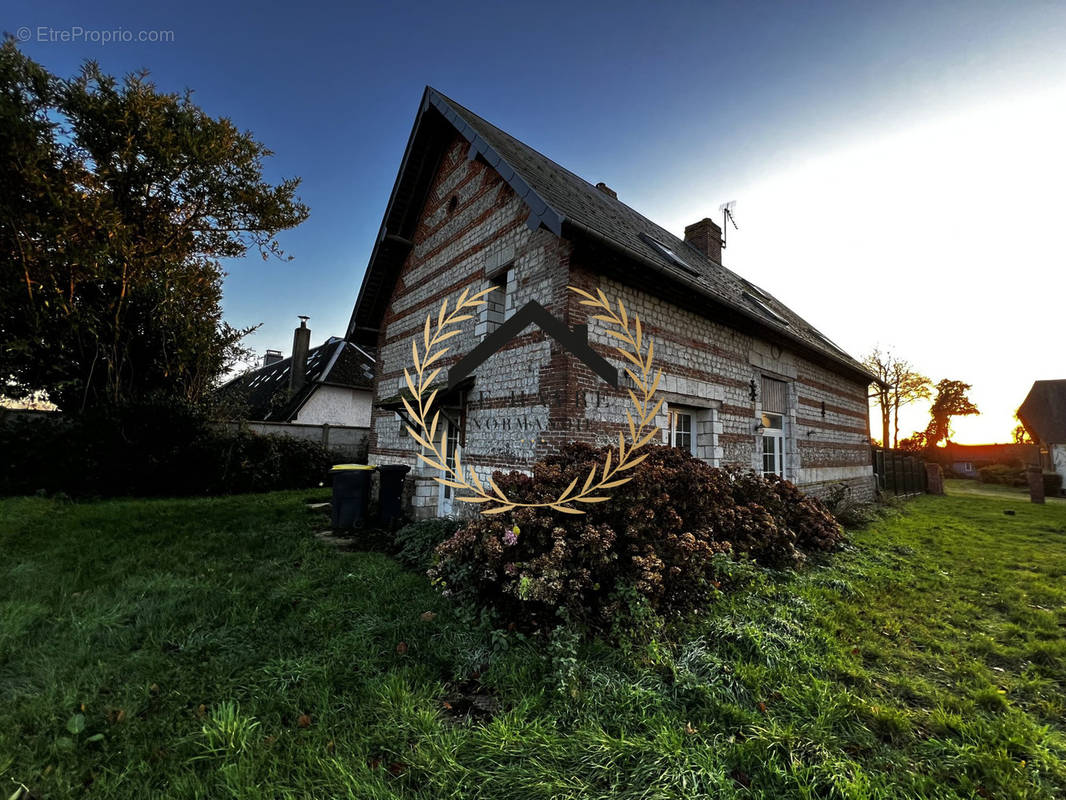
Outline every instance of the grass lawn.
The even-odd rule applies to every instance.
[[[991,497],[1015,501],[1028,502],[1029,496],[1028,487],[1016,487],[997,484],[990,484],[982,483],[976,480],[958,479],[947,479],[945,482],[947,489],[950,493],[958,495]],[[1046,503],[1066,506],[1066,498],[1058,497],[1046,497]]]
[[[795,575],[759,573],[750,587],[720,601],[681,643],[628,653],[557,637],[550,642],[494,634],[459,614],[421,578],[379,553],[338,553],[311,538],[322,519],[305,509],[301,492],[204,500],[70,503],[38,498],[0,500],[0,798],[26,784],[34,798],[388,798],[970,797],[1062,798],[1066,789],[1066,505],[970,494],[916,499],[906,512],[853,535],[848,550]],[[495,714],[471,721],[454,717],[464,679]]]

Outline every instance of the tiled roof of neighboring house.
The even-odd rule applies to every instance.
[[[1018,417],[1033,438],[1049,444],[1057,444],[1066,443],[1066,379],[1036,381],[1017,412]]]
[[[244,405],[244,418],[257,421],[287,422],[295,418],[299,410],[315,390],[322,385],[370,389],[373,383],[375,359],[360,347],[337,337],[332,337],[323,344],[308,351],[306,381],[294,394],[289,391],[292,357],[287,358],[240,375],[223,385],[219,391],[224,394],[241,400]]]
[[[529,206],[531,227],[543,226],[560,235],[564,227],[586,235],[619,252],[638,265],[649,268],[690,292],[694,291],[777,338],[790,341],[872,381],[877,380],[867,369],[772,295],[744,279],[626,205],[428,86],[421,106],[348,331],[348,338],[371,343],[384,314],[393,283],[410,245],[409,238],[429,186],[425,167],[433,162],[432,136],[441,134],[441,119],[471,142],[471,149],[487,161]],[[659,242],[678,259],[673,260],[649,239]]]
[[[1024,463],[1039,463],[1039,448],[1036,444],[1005,443],[974,445],[966,445],[948,442],[943,449],[943,460],[955,462],[1000,463],[1007,463],[1018,460]]]

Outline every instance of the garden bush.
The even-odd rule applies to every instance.
[[[453,518],[437,518],[409,524],[394,533],[394,543],[396,550],[396,558],[406,566],[425,572],[436,562],[436,547],[454,535],[463,523]]]
[[[881,511],[876,503],[867,502],[857,499],[849,487],[843,484],[832,487],[821,499],[823,503],[839,524],[846,528],[852,529],[861,528],[875,521],[881,517]]]
[[[1027,486],[1026,466],[1021,465],[993,464],[978,469],[978,480],[983,483],[999,484],[1011,486]]]
[[[677,618],[704,606],[720,587],[722,554],[743,555],[762,565],[791,566],[802,562],[805,552],[831,550],[842,540],[842,530],[825,507],[784,480],[713,467],[676,449],[653,446],[628,483],[613,492],[610,502],[579,506],[587,513],[575,516],[540,508],[518,508],[506,515],[478,517],[437,547],[438,563],[430,569],[430,576],[442,590],[465,601],[492,607],[510,620],[532,625],[549,623],[561,607],[570,619],[605,632],[624,605],[620,600],[631,588],[660,615]],[[518,473],[496,474],[493,479],[511,499],[521,502],[542,502],[556,498],[575,478],[583,480],[593,464],[602,464],[608,452],[577,443],[535,465],[532,477]]]
[[[263,437],[244,430],[226,431],[196,407],[173,401],[155,401],[90,412],[73,418],[62,415],[5,416],[0,423],[0,494],[13,494],[61,491],[73,496],[172,496],[237,493],[308,487],[320,484],[331,465],[345,459],[315,443],[282,437]]]

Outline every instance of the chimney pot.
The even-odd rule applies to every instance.
[[[300,315],[300,326],[294,332],[289,385],[292,392],[298,391],[306,382],[306,366],[309,349],[311,330],[305,325],[309,317]]]
[[[614,199],[618,197],[617,193],[603,182],[596,183],[596,188],[601,192],[610,197]]]
[[[722,232],[720,227],[709,218],[705,218],[696,223],[686,226],[684,234],[684,241],[697,249],[714,262],[721,264],[722,260]]]

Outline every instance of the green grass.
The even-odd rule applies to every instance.
[[[975,496],[924,497],[868,530],[854,533],[848,550],[794,575],[759,573],[750,587],[718,603],[680,643],[623,654],[600,644],[577,645],[563,636],[547,642],[495,635],[465,619],[420,578],[379,553],[335,553],[309,535],[322,521],[303,507],[304,492],[204,500],[118,501],[76,504],[33,497],[0,502],[0,798],[25,783],[35,797],[166,798],[668,798],[691,797],[840,798],[1066,797],[1066,506]],[[450,684],[478,670],[500,705],[497,715],[484,723],[457,723],[445,711]]]
[[[983,483],[977,480],[959,479],[947,479],[945,484],[949,492],[956,495],[989,497],[1024,502],[1029,502],[1029,492],[1028,487],[1016,487],[998,484]],[[1058,497],[1046,497],[1046,504],[1066,505],[1066,498]]]

